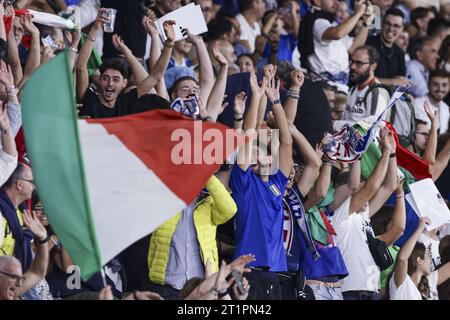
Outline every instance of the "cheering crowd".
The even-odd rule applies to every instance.
[[[104,299],[157,300],[165,299],[210,300],[450,300],[450,216],[445,224],[438,224],[414,209],[407,200],[411,184],[428,178],[433,181],[448,207],[450,199],[450,108],[450,0],[300,0],[296,1],[270,0],[158,0],[152,1],[130,0],[32,0],[0,1],[0,123],[1,143],[0,164],[0,300]],[[64,51],[69,51],[79,119],[119,117],[159,109],[172,109],[195,121],[219,122],[250,138],[237,151],[233,163],[226,162],[206,183],[203,191],[186,208],[108,262],[102,270],[84,282],[77,277],[76,264],[50,225],[36,189],[22,128],[21,93],[34,71]],[[209,31],[199,35],[192,34],[188,26],[181,29],[184,39],[176,41],[176,21],[168,20],[158,29],[155,20],[192,2],[200,6]],[[384,121],[377,128],[376,138],[362,155],[351,157],[332,142],[345,129],[362,136],[380,115]],[[79,29],[71,30],[35,23],[32,15],[25,8],[74,19]],[[405,92],[401,99],[389,104],[399,86]],[[270,133],[266,142],[255,141],[258,132]],[[113,32],[103,31],[113,18]],[[114,18],[109,13],[111,8],[118,11]]]

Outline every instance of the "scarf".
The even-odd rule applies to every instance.
[[[15,241],[14,251],[14,255],[21,263],[23,272],[26,272],[30,266],[33,259],[33,254],[31,246],[31,241],[33,238],[33,234],[28,230],[24,230],[20,223],[16,210],[13,204],[8,196],[4,190],[0,190],[0,210],[2,214],[6,220],[11,230],[13,237]]]
[[[288,208],[291,213],[292,217],[296,220],[299,227],[301,231],[304,234],[308,247],[311,251],[315,260],[319,258],[320,256],[315,246],[311,231],[308,225],[306,218],[305,210],[301,201],[300,200],[299,192],[295,184],[289,191],[286,197],[282,198],[286,202]]]
[[[333,23],[335,19],[335,15],[331,13],[323,11],[316,7],[312,6],[310,11],[306,14],[302,20],[300,27],[298,42],[298,48],[301,55],[301,64],[303,68],[309,69],[308,57],[315,52],[313,34],[313,30],[314,24],[317,19],[325,19],[332,23]]]

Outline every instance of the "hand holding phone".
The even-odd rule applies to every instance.
[[[235,270],[233,270],[232,273],[232,275],[237,285],[237,288],[240,294],[243,295],[247,293],[247,290],[244,288],[241,274],[239,271]]]

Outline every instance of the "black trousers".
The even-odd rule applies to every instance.
[[[246,273],[245,276],[249,281],[250,287],[249,295],[247,300],[282,300],[282,290],[279,278],[278,273],[274,272],[253,270],[249,273]]]

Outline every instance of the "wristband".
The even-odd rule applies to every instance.
[[[396,153],[391,153],[389,156],[389,158],[396,158]]]
[[[170,40],[167,40],[166,42],[165,40],[164,47],[171,48],[175,47],[174,46],[174,43],[168,44],[168,41]]]
[[[220,298],[222,298],[226,296],[227,294],[228,296],[228,292],[226,288],[225,290],[221,291],[219,291],[218,296]]]
[[[51,234],[50,236],[47,232],[47,235],[45,239],[43,240],[39,240],[41,239],[36,238],[36,242],[41,245],[42,244],[43,244],[47,243],[51,236]]]
[[[237,121],[238,122],[243,120],[243,117],[239,118],[234,117],[234,121]]]
[[[269,101],[269,107],[271,107],[277,104],[281,104],[281,102],[278,98],[277,100],[271,101]]]

